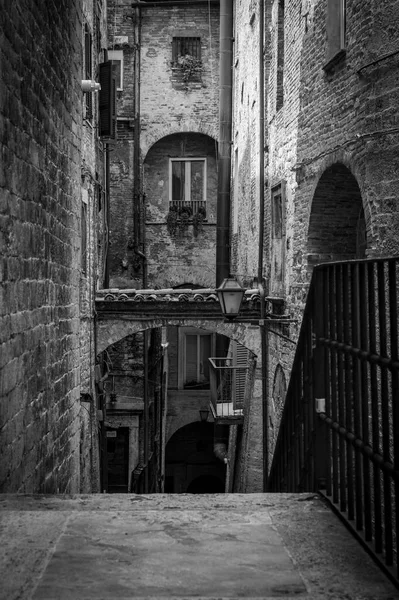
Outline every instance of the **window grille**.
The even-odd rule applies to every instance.
[[[174,37],[172,43],[172,59],[173,63],[177,63],[179,56],[189,55],[200,60],[201,58],[201,38],[197,37]]]

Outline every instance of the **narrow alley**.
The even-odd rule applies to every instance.
[[[398,592],[317,494],[117,495],[82,495],[78,496],[16,495],[1,495],[0,564],[2,579],[0,594],[1,600],[53,600],[88,599],[104,600],[140,598],[275,598],[370,600],[399,598]]]

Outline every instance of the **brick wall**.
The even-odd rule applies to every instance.
[[[216,183],[215,156],[218,125],[218,90],[219,8],[215,6],[146,7],[141,10],[140,21],[136,11],[127,7],[119,0],[111,0],[109,14],[109,49],[123,50],[124,72],[123,91],[118,91],[118,140],[111,154],[110,260],[110,287],[139,288],[143,286],[144,269],[148,269],[148,285],[159,287],[169,286],[193,280],[192,266],[199,285],[212,285],[215,257]],[[171,238],[166,231],[167,198],[169,175],[153,159],[157,152],[156,144],[171,133],[204,134],[211,137],[211,148],[197,150],[207,154],[209,179],[208,196],[212,210],[208,211],[208,221],[201,236],[194,238],[191,231],[179,240]],[[186,35],[201,38],[201,56],[203,71],[200,78],[183,85],[176,69],[172,67],[172,38]],[[146,267],[136,249],[146,254],[148,261]],[[134,223],[134,213],[140,223]],[[136,212],[134,206],[134,196],[137,204]],[[135,158],[135,151],[141,154]]]
[[[259,220],[259,126],[260,113],[259,106],[259,8],[255,2],[241,0],[236,3],[234,42],[233,95],[234,116],[233,121],[233,152],[232,239],[233,269],[243,285],[249,285],[257,274],[258,264]]]
[[[268,113],[267,125],[268,167],[267,179],[271,188],[283,179],[286,189],[285,215],[286,233],[285,293],[287,314],[298,319],[285,333],[294,340],[298,332],[312,268],[318,262],[376,255],[397,254],[399,245],[398,228],[399,214],[397,202],[399,187],[398,171],[395,156],[397,149],[397,109],[399,94],[399,82],[396,76],[398,60],[397,56],[363,68],[368,63],[396,49],[395,43],[398,33],[399,2],[376,2],[346,3],[346,53],[329,69],[325,70],[327,0],[291,0],[285,3],[284,101],[280,110],[276,110],[277,80],[277,66],[278,0],[271,4],[271,14],[266,31],[266,45],[270,53],[270,72],[267,95]],[[295,346],[271,335],[269,339],[269,382],[273,382],[278,364],[283,369],[288,382]],[[269,398],[269,408],[274,411],[273,439],[281,410]],[[267,261],[273,260],[273,247],[269,246]]]
[[[81,100],[81,37],[82,19],[80,3],[74,0],[47,2],[45,10],[36,2],[27,4],[16,0],[1,9],[0,22],[3,33],[1,47],[2,91],[0,95],[0,118],[2,159],[0,169],[2,270],[1,275],[1,352],[0,377],[1,385],[0,420],[1,435],[0,490],[4,492],[79,492],[79,285],[80,162]]]

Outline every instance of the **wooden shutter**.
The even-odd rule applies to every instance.
[[[108,61],[99,65],[100,69],[100,81],[101,89],[99,93],[99,135],[102,137],[116,138],[116,79],[113,70],[112,61]]]
[[[328,69],[345,51],[345,8],[346,0],[327,0],[326,30],[327,34],[325,64],[324,69]]]
[[[244,408],[245,389],[247,380],[247,369],[249,361],[249,350],[244,346],[235,342],[233,349],[233,364],[236,366],[247,367],[240,369],[235,369],[233,379],[233,409],[235,410]]]

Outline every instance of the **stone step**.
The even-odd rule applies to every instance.
[[[68,600],[121,600],[145,598],[191,599],[280,598],[320,599],[331,598],[369,598],[378,599],[399,598],[398,593],[319,496],[311,494],[272,494],[158,495],[111,494],[86,496],[46,496],[0,495],[0,549],[2,581],[0,595],[1,599]]]

